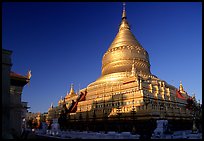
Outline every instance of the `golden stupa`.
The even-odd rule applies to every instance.
[[[66,104],[67,113],[69,117],[69,121],[79,121],[83,119],[86,120],[102,121],[106,117],[107,121],[113,121],[119,119],[116,117],[120,116],[120,120],[125,121],[133,120],[132,115],[134,113],[137,120],[162,119],[175,120],[175,119],[190,120],[190,112],[185,108],[186,104],[186,100],[190,97],[184,90],[182,84],[177,88],[160,79],[151,73],[150,68],[150,64],[148,52],[145,50],[132,33],[129,25],[127,19],[125,6],[123,6],[122,19],[117,35],[103,56],[102,63],[102,72],[100,77],[85,88],[80,90],[80,94],[74,94],[73,86],[72,84],[70,93],[63,99],[59,100],[57,108],[60,112],[62,106]]]
[[[119,31],[116,36],[112,43],[106,52],[103,56],[102,63],[102,73],[101,77],[87,87],[93,87],[91,86],[107,83],[112,83],[116,82],[123,81],[123,79],[128,77],[131,73],[133,63],[135,65],[136,73],[141,73],[145,75],[151,75],[150,68],[149,57],[147,52],[140,44],[137,40],[132,33],[129,25],[127,20],[125,8],[124,7],[122,17],[122,21],[119,28]]]

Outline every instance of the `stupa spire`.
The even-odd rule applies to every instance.
[[[129,29],[130,31],[130,27],[127,21],[126,10],[125,6],[127,5],[124,3],[123,4],[123,8],[122,17],[122,21],[120,25],[119,30],[125,29]]]
[[[75,93],[74,92],[74,87],[72,83],[71,86],[70,93],[69,94]]]

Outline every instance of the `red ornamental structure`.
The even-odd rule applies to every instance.
[[[181,99],[185,99],[187,98],[183,97],[181,93],[179,92],[181,91],[176,90],[177,97]]]

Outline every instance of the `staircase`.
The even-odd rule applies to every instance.
[[[69,109],[68,110],[69,113],[73,113],[77,111],[77,108],[78,102],[83,101],[85,100],[87,92],[85,90],[85,93],[83,93],[81,92],[76,101],[76,102],[73,100],[71,105]]]

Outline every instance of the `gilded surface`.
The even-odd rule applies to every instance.
[[[186,100],[189,96],[184,90],[184,89],[181,83],[179,89],[156,77],[155,75],[151,74],[150,68],[149,57],[148,53],[141,45],[130,31],[130,27],[127,21],[126,12],[123,8],[122,21],[119,30],[115,38],[105,54],[104,55],[102,61],[102,72],[100,77],[95,81],[90,84],[79,92],[83,93],[87,92],[86,99],[78,102],[77,107],[77,111],[74,113],[70,113],[71,119],[78,117],[80,113],[84,119],[87,112],[89,115],[89,117],[93,117],[94,111],[97,116],[98,120],[102,119],[105,112],[110,118],[117,115],[117,108],[120,108],[123,118],[128,118],[131,114],[131,112],[134,108],[137,115],[143,115],[142,118],[138,117],[138,119],[149,119],[153,117],[160,118],[164,116],[169,119],[179,117],[185,119],[189,119],[191,113],[185,109]],[[69,105],[71,100],[76,101],[79,96],[75,94],[72,85],[70,92],[66,97],[65,102]],[[177,98],[177,91],[179,91],[184,98],[184,99]],[[59,102],[59,106],[61,106],[63,102],[61,99]],[[73,98],[72,95],[76,95]]]
[[[131,72],[132,61],[133,63],[133,60],[136,68],[136,72],[141,72],[148,75],[151,74],[150,69],[149,57],[147,52],[146,51],[140,44],[132,33],[131,33],[129,24],[128,24],[125,11],[123,9],[122,21],[119,28],[119,31],[116,36],[112,43],[105,54],[104,55],[102,61],[102,76],[98,79],[96,83],[99,83],[105,81],[117,81],[122,77],[126,77],[126,75],[124,75],[124,72]],[[109,80],[108,77],[112,77]],[[112,74],[114,75],[109,75]]]

